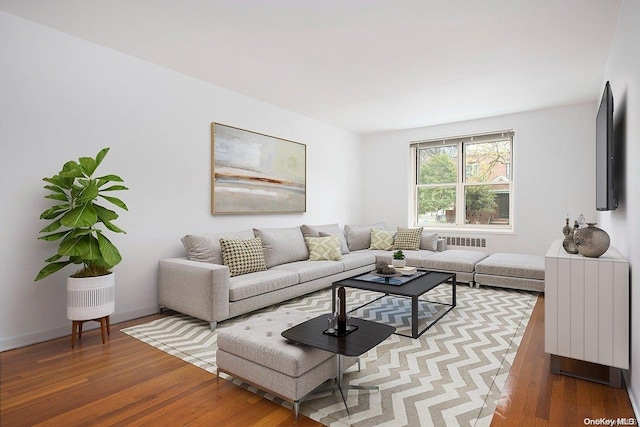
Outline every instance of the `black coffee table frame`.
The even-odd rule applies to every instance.
[[[355,277],[362,276],[362,274],[332,283],[332,311],[336,312],[336,292],[340,286],[377,292],[384,294],[378,298],[364,304],[349,311],[351,313],[357,310],[375,302],[389,295],[411,299],[411,335],[402,334],[396,331],[395,334],[411,338],[418,338],[429,329],[456,306],[456,277],[455,273],[450,273],[425,270],[419,269],[424,273],[401,285],[393,285],[382,283],[355,279]],[[419,301],[448,306],[448,308],[427,325],[423,330],[419,331]],[[452,293],[451,304],[434,301],[424,300],[420,300],[419,297],[441,284],[451,281],[452,287]]]

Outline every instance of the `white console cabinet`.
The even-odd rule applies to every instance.
[[[572,374],[560,371],[560,360],[558,356],[595,363],[609,367],[609,385],[620,387],[621,369],[629,369],[629,311],[630,299],[628,262],[613,248],[609,248],[607,252],[598,258],[590,258],[577,254],[569,254],[563,249],[562,240],[555,240],[545,256],[545,352],[551,354],[551,370],[555,373]]]

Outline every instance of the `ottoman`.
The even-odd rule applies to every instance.
[[[496,253],[477,263],[476,268],[475,281],[477,284],[525,290],[544,292],[545,266],[545,261],[544,256],[531,255],[507,253]]]
[[[487,257],[487,254],[482,252],[465,250],[447,250],[433,254],[424,260],[422,264],[425,269],[455,273],[457,282],[463,282],[472,284],[474,280],[474,270],[477,263]]]
[[[293,403],[296,421],[298,416],[300,402],[320,385],[336,376],[336,358],[334,353],[290,342],[281,336],[282,331],[318,315],[309,314],[294,310],[281,310],[273,312],[255,315],[246,321],[226,328],[220,328],[217,339],[218,350],[216,354],[217,374],[224,373]],[[344,358],[345,368],[355,362],[358,358]]]

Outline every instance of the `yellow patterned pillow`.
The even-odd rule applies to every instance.
[[[396,232],[394,231],[389,231],[375,228],[371,228],[371,240],[370,249],[387,250],[391,250],[394,243]]]
[[[342,259],[341,245],[338,236],[328,236],[324,237],[304,237],[309,250],[309,260],[312,261],[328,260],[335,261]]]

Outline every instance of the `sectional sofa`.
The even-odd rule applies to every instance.
[[[184,236],[182,241],[187,253],[185,257],[159,260],[159,309],[168,308],[210,322],[212,330],[221,321],[328,287],[335,281],[372,271],[377,261],[391,263],[394,234],[417,229],[402,229],[387,232],[383,223],[365,225],[345,225],[343,230],[338,224],[316,225],[303,225],[299,227],[254,229],[237,232]],[[438,234],[420,231],[418,249],[403,249],[408,265],[442,271],[455,272],[459,282],[473,283],[475,264],[488,256],[478,251],[453,250],[438,251]],[[250,266],[259,257],[264,255],[264,264],[258,261],[256,269]],[[317,257],[318,245],[325,254]],[[237,249],[236,244],[251,246]],[[331,242],[332,248],[327,249],[326,242]],[[240,267],[233,263],[239,259]]]

